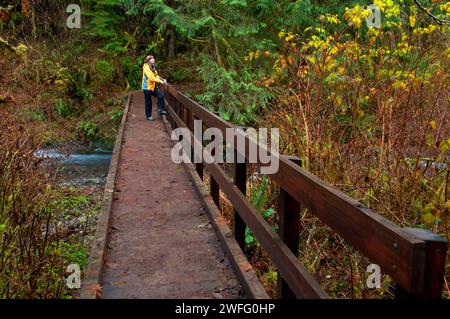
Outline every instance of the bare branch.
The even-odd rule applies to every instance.
[[[414,1],[419,7],[419,8],[432,18],[433,18],[433,20],[440,25],[449,24],[450,26],[450,21],[444,20],[441,19],[432,14],[429,9],[425,8],[418,0],[414,0]]]

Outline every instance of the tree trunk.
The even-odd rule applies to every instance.
[[[176,35],[175,28],[172,26],[171,25],[168,29],[167,36],[168,39],[167,44],[167,60],[171,60],[175,58],[176,50]]]
[[[173,25],[169,25],[167,29],[166,38],[166,58],[167,60],[171,60],[175,58],[176,50],[176,31],[174,26]],[[166,4],[166,5],[170,7],[174,10],[176,9],[176,5],[174,0],[168,0]]]

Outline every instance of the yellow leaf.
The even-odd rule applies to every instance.
[[[295,35],[289,33],[287,37],[285,37],[285,41],[288,42],[292,40],[295,36]]]
[[[432,128],[432,129],[436,129],[436,121],[435,120],[431,120],[433,121],[429,121],[431,122],[429,123]]]
[[[433,214],[429,213],[422,215],[422,218],[426,224],[433,224],[435,221],[435,216]]]

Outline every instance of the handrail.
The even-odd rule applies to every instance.
[[[269,154],[279,160],[279,170],[275,173],[267,176],[279,184],[283,197],[283,210],[279,211],[280,221],[286,221],[286,225],[280,225],[285,231],[279,235],[266,227],[267,223],[257,214],[243,194],[246,176],[241,175],[246,173],[245,165],[235,163],[235,186],[218,164],[197,164],[197,171],[202,177],[204,165],[211,175],[212,197],[218,206],[218,186],[223,190],[235,209],[233,219],[235,237],[242,249],[246,223],[274,261],[283,279],[278,288],[287,291],[283,285],[289,285],[289,289],[296,297],[313,298],[323,298],[327,297],[318,284],[305,270],[296,257],[298,253],[298,227],[290,227],[298,221],[300,206],[307,208],[354,247],[375,263],[400,286],[402,291],[411,297],[430,298],[439,298],[441,293],[447,244],[446,240],[429,231],[401,228],[340,191],[333,188],[317,177],[301,168],[287,157],[277,154]],[[202,120],[205,126],[219,129],[225,136],[226,129],[236,127],[205,108],[171,86],[166,86],[165,91],[167,111],[173,126],[186,127],[192,131],[194,118]],[[248,158],[249,148],[254,141],[246,137],[246,151],[244,155]],[[191,133],[194,143],[200,143]],[[233,144],[237,153],[237,143]],[[284,292],[281,297],[290,295]],[[258,143],[258,147],[265,147]]]

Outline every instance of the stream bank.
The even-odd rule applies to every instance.
[[[58,198],[58,208],[55,214],[55,231],[60,239],[59,244],[64,246],[63,250],[69,252],[64,259],[67,264],[74,263],[79,265],[83,272],[86,268],[90,250],[95,234],[98,218],[98,214],[101,208],[104,189],[112,156],[112,148],[98,147],[66,147],[48,147],[37,150],[33,156],[40,159],[41,164],[53,177],[52,187]],[[70,290],[66,296],[70,298],[79,298],[79,290]]]

